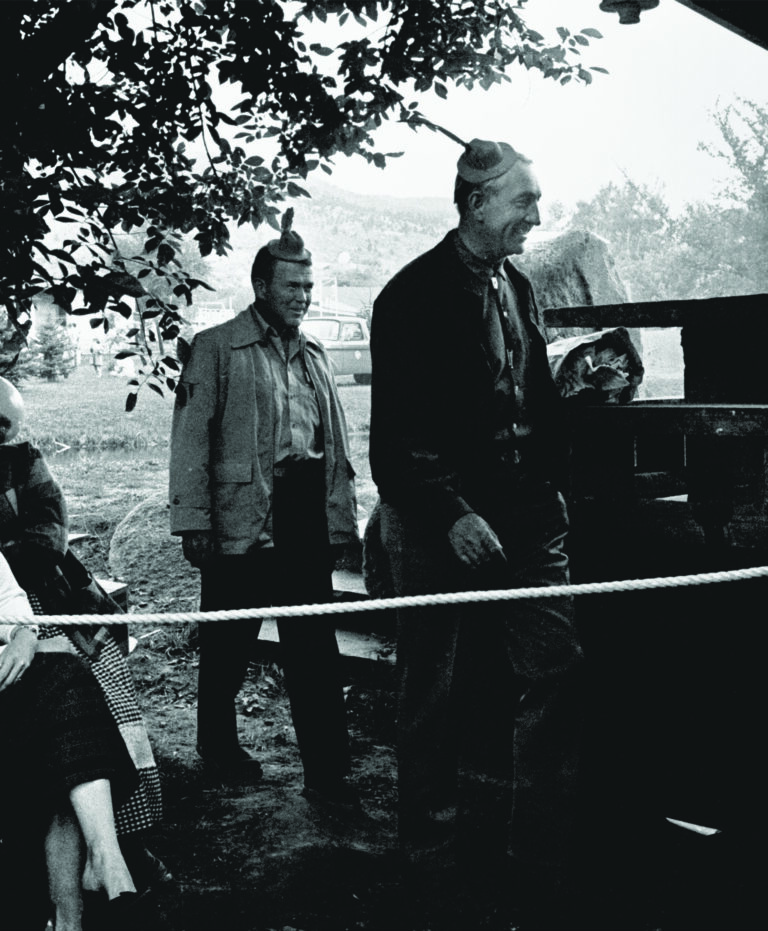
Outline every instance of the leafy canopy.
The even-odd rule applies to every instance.
[[[720,137],[714,143],[700,143],[698,148],[723,164],[728,170],[720,189],[708,201],[690,203],[676,215],[667,204],[663,191],[625,179],[624,186],[608,183],[589,202],[580,202],[570,219],[569,227],[590,230],[609,241],[620,277],[630,287],[632,300],[647,301],[760,293],[768,292],[768,271],[765,260],[768,244],[768,107],[739,97],[734,103],[718,107],[710,114]]]
[[[596,68],[583,65],[579,53],[601,34],[590,27],[575,34],[561,26],[551,40],[528,28],[523,18],[525,0],[373,0],[359,3],[322,0],[5,0],[0,5],[0,45],[3,74],[2,122],[7,140],[0,151],[0,301],[21,336],[28,327],[31,299],[45,290],[69,313],[90,315],[92,327],[107,330],[114,311],[130,321],[129,335],[142,358],[144,379],[158,392],[174,387],[178,366],[164,344],[178,335],[184,309],[204,282],[188,273],[180,257],[182,239],[194,239],[202,256],[228,252],[230,223],[276,226],[283,201],[306,194],[300,183],[317,167],[330,173],[334,154],[355,154],[384,169],[391,154],[378,151],[374,133],[384,120],[401,119],[415,128],[426,123],[415,98],[429,91],[446,98],[450,87],[485,88],[509,79],[507,70],[516,63],[563,84],[573,80],[589,83]],[[140,230],[144,244],[137,253],[124,246],[136,238],[117,235]],[[324,34],[344,37],[323,44]]]

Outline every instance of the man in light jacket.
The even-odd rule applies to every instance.
[[[185,557],[201,570],[201,611],[331,602],[333,558],[338,548],[357,541],[356,503],[345,421],[329,360],[321,344],[299,329],[311,301],[312,257],[298,234],[290,229],[292,212],[288,210],[282,235],[259,250],[251,271],[256,301],[233,319],[195,336],[177,389],[172,432],[170,471],[171,533],[182,537]],[[278,621],[282,661],[296,735],[304,767],[304,795],[345,803],[350,800],[348,740],[337,642],[332,622],[326,617],[295,617]],[[198,751],[207,765],[222,777],[250,781],[260,778],[261,766],[239,745],[234,701],[242,685],[260,627],[259,619],[201,623],[198,693]]]

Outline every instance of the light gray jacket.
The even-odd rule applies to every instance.
[[[177,389],[171,437],[170,482],[171,534],[195,530],[212,530],[218,555],[242,555],[251,548],[272,545],[271,506],[275,452],[275,393],[265,348],[269,337],[263,321],[248,308],[231,320],[196,334]],[[348,543],[358,539],[354,474],[350,458],[345,418],[327,355],[318,340],[301,333],[301,348],[318,401],[323,431],[326,480],[326,511],[331,544]]]

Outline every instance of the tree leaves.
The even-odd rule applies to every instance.
[[[195,243],[201,256],[228,253],[230,222],[277,226],[285,198],[309,196],[300,182],[318,168],[330,175],[334,154],[357,155],[384,169],[392,154],[380,151],[374,135],[385,120],[401,115],[415,89],[446,99],[454,86],[488,88],[507,79],[507,70],[516,63],[539,70],[551,80],[589,82],[598,68],[578,65],[578,56],[600,33],[589,28],[575,34],[561,28],[553,40],[526,28],[518,7],[505,0],[458,4],[400,0],[374,0],[353,4],[331,0],[300,0],[290,5],[267,0],[200,2],[196,0],[101,0],[96,4],[62,4],[60,0],[36,0],[18,17],[16,5],[4,5],[0,51],[18,67],[0,102],[8,145],[0,151],[0,206],[7,221],[0,242],[0,304],[29,308],[32,295],[44,289],[69,312],[78,297],[78,310],[106,327],[110,312],[138,322],[137,343],[157,387],[174,380],[169,366],[150,352],[152,340],[174,339],[183,323],[177,300],[190,304],[196,289],[207,287],[200,276],[187,273],[180,235]],[[138,229],[144,234],[144,243],[131,255],[124,254],[118,239]],[[231,106],[216,84],[236,86],[239,102]],[[64,243],[49,244],[50,231],[69,227]],[[319,29],[311,43],[301,33],[306,22]],[[336,28],[345,20],[349,30],[338,45]]]

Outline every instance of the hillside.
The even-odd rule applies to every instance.
[[[333,282],[339,289],[338,299],[355,308],[370,301],[392,274],[415,256],[431,246],[455,224],[456,214],[449,198],[399,198],[356,194],[322,182],[306,185],[312,196],[293,202],[296,213],[295,226],[313,253],[317,288],[328,296],[332,294]],[[207,258],[208,282],[216,288],[216,293],[205,292],[205,300],[220,301],[236,310],[247,305],[252,299],[249,276],[251,263],[258,248],[277,234],[271,227],[262,226],[258,231],[245,227],[233,230],[231,251],[225,258]],[[343,294],[343,289],[348,287],[355,290]]]

